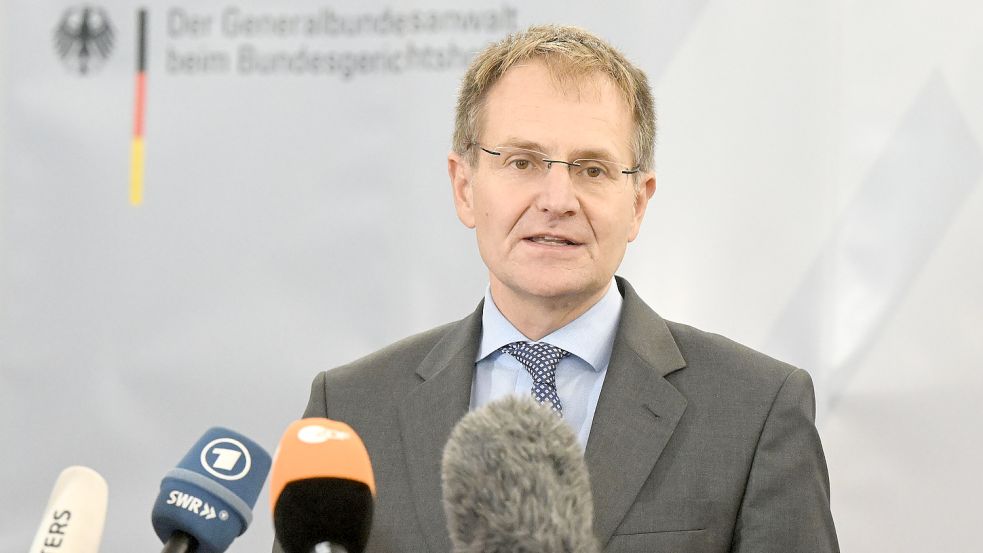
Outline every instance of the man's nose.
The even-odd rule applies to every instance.
[[[568,162],[558,161],[550,161],[536,197],[536,208],[543,212],[547,212],[556,216],[566,216],[575,214],[579,208],[579,201],[576,194],[575,184],[572,180],[570,170],[572,166]]]

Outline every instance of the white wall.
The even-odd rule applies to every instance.
[[[112,490],[104,551],[158,547],[148,516],[161,477],[210,425],[228,425],[273,448],[283,428],[303,410],[312,375],[411,333],[466,315],[484,290],[485,276],[470,233],[454,218],[444,166],[463,55],[450,57],[448,67],[353,75],[176,74],[168,71],[168,51],[230,53],[246,42],[261,50],[402,51],[423,46],[469,52],[505,33],[450,30],[427,34],[245,39],[220,34],[222,9],[233,6],[245,13],[307,13],[326,8],[344,14],[429,10],[496,11],[506,27],[548,22],[580,24],[609,39],[648,72],[656,89],[660,126],[657,151],[658,189],[639,240],[630,247],[622,272],[662,316],[721,333],[807,368],[815,378],[832,485],[833,511],[843,551],[960,551],[972,548],[983,453],[979,440],[983,314],[983,36],[983,5],[968,0],[789,2],[766,0],[535,3],[437,2],[157,2],[150,5],[145,204],[135,208],[127,202],[133,87],[135,1],[102,1],[116,29],[116,45],[105,65],[85,78],[72,73],[53,52],[52,32],[70,2],[0,3],[0,145],[0,434],[6,444],[0,470],[9,501],[0,506],[0,551],[27,549],[54,478],[65,465],[86,464],[105,474]],[[199,38],[169,36],[166,18],[177,9],[214,17],[213,32]],[[264,492],[252,527],[232,548],[265,551],[273,536]]]

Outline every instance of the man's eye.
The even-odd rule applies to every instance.
[[[607,172],[605,168],[598,164],[585,164],[582,170],[582,173],[589,178],[594,179],[601,178],[607,176]]]
[[[531,163],[528,159],[524,159],[518,158],[520,159],[514,159],[509,162],[511,166],[517,169],[522,170],[526,170],[531,168]]]

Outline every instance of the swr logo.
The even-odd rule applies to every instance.
[[[214,519],[218,515],[223,521],[229,517],[225,511],[217,514],[215,508],[199,498],[177,490],[172,490],[166,503],[188,511],[208,520]]]
[[[210,442],[201,451],[200,459],[202,467],[210,474],[222,480],[237,480],[243,478],[251,468],[251,457],[247,448],[240,441],[230,438],[220,438]]]

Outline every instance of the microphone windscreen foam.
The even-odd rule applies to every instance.
[[[161,483],[160,492],[152,510],[152,522],[156,533],[165,544],[175,531],[181,531],[194,537],[198,544],[197,553],[220,553],[229,547],[232,541],[247,529],[252,519],[252,509],[270,470],[271,458],[265,450],[248,438],[229,429],[215,427],[208,430],[187,453],[176,468],[167,473]]]
[[[350,553],[359,553],[364,550],[371,526],[375,489],[375,483],[368,454],[362,441],[351,427],[343,423],[322,418],[306,418],[294,422],[285,431],[276,452],[272,470],[270,497],[277,540],[286,553],[310,553],[318,544],[326,542],[342,546]]]
[[[81,466],[71,466],[61,472],[50,495],[42,520],[29,551],[33,553],[38,552],[57,551],[61,553],[98,553],[106,517],[108,500],[108,487],[104,478],[92,469]]]
[[[599,547],[593,532],[593,503],[588,472],[577,440],[569,426],[551,411],[528,398],[509,396],[486,405],[466,415],[455,426],[445,447],[442,466],[443,503],[454,553],[598,553]]]

